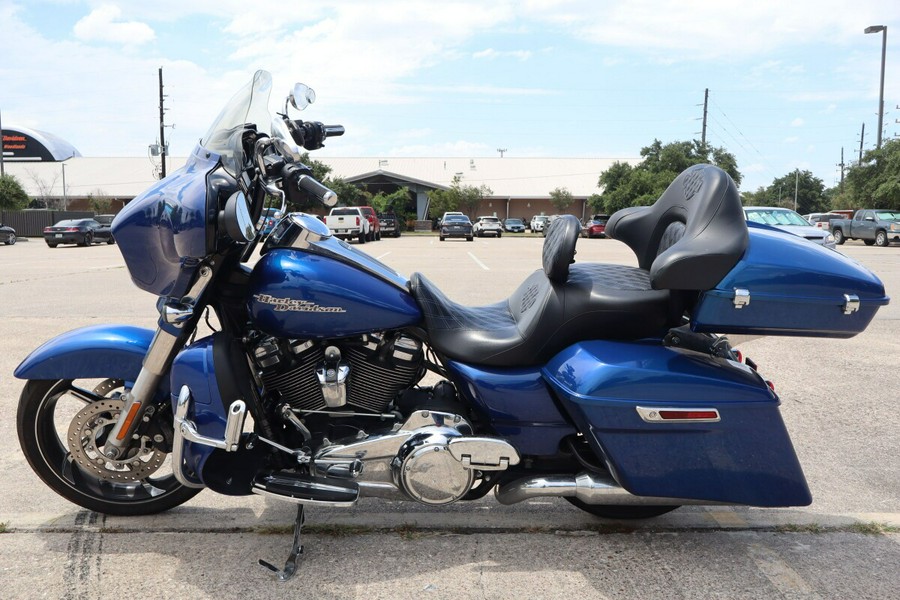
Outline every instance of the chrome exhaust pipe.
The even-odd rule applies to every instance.
[[[632,495],[610,477],[603,477],[586,472],[582,472],[575,476],[566,475],[525,478],[495,488],[496,499],[502,504],[508,505],[539,497],[571,497],[576,498],[587,504],[610,505],[655,505],[716,504],[712,502],[683,499]]]

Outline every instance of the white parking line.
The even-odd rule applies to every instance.
[[[468,252],[468,254],[472,259],[474,261],[483,269],[487,271],[491,269],[487,266],[480,260],[474,255],[470,252]]]
[[[376,257],[376,260],[380,260],[392,253],[389,251],[384,253],[383,254]]]

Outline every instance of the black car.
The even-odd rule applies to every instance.
[[[0,223],[0,242],[4,243],[7,245],[12,245],[16,243],[16,231],[11,227]]]
[[[378,218],[380,222],[380,231],[383,236],[387,236],[400,237],[401,233],[401,228],[399,224],[399,221],[396,215],[392,213],[379,213]]]
[[[44,238],[49,247],[53,248],[60,244],[76,244],[82,246],[89,246],[95,242],[115,243],[109,226],[105,226],[93,219],[71,219],[60,221],[54,225],[43,229]]]
[[[449,214],[444,216],[441,222],[439,232],[439,237],[440,241],[444,241],[448,237],[465,237],[467,241],[473,241],[474,237],[473,232],[473,226],[469,218],[464,215]]]

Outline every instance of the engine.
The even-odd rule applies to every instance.
[[[258,373],[268,393],[278,393],[280,401],[288,403],[294,409],[305,411],[333,410],[337,411],[350,409],[378,414],[385,412],[400,392],[416,384],[423,376],[424,353],[421,343],[416,339],[397,333],[365,334],[357,338],[326,341],[291,340],[266,337],[257,342],[252,351],[252,357]]]

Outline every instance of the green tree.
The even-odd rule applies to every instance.
[[[861,163],[850,168],[845,177],[845,190],[838,199],[848,208],[875,208],[893,210],[900,210],[900,140],[894,139],[885,142],[881,148],[866,152]]]
[[[831,207],[825,196],[824,182],[807,170],[790,172],[781,177],[774,179],[772,184],[765,189],[771,200],[765,204],[793,209],[795,208],[795,190],[796,192],[796,210],[802,214],[814,212],[827,212]]]
[[[27,194],[16,177],[10,174],[5,174],[0,179],[0,209],[17,210],[23,209],[27,206],[29,199]]]
[[[483,185],[478,187],[462,184],[460,175],[458,175],[453,178],[450,188],[445,190],[433,190],[428,192],[429,204],[429,212],[432,217],[437,217],[448,211],[454,211],[459,210],[466,213],[470,218],[474,218],[475,214],[483,199],[493,193],[489,186]]]
[[[565,187],[558,187],[550,192],[550,201],[556,209],[558,213],[563,213],[573,202],[574,198],[571,192]]]
[[[620,162],[615,163],[599,176],[598,185],[603,191],[598,198],[593,198],[591,205],[596,209],[611,214],[617,210],[631,206],[649,205],[656,201],[674,179],[683,171],[692,165],[701,164],[713,164],[725,170],[739,186],[742,178],[737,168],[737,161],[732,154],[721,148],[715,148],[698,140],[673,142],[665,145],[659,140],[655,140],[652,144],[641,149],[642,161],[634,166]]]

